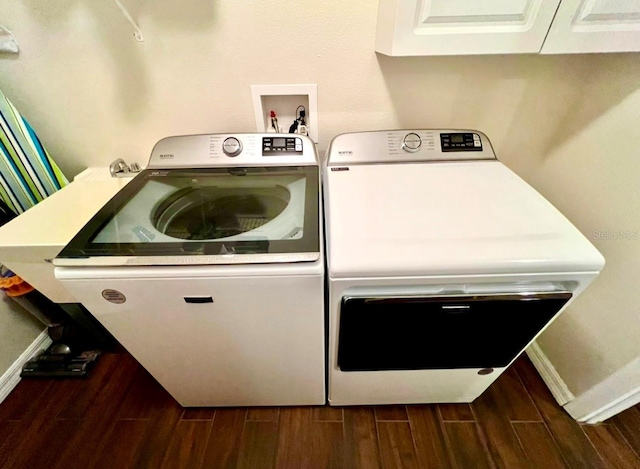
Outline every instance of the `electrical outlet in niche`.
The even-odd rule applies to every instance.
[[[318,144],[317,90],[317,84],[292,84],[290,85],[251,85],[251,90],[255,116],[257,132],[269,132],[271,127],[270,111],[275,111],[278,121],[279,130],[284,133],[288,133],[290,127],[295,119],[299,117],[300,111],[299,106],[303,106],[305,110],[305,119],[309,137]]]

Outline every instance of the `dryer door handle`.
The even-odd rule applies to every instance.
[[[204,296],[202,297],[184,297],[185,302],[188,303],[200,304],[207,303],[213,303],[214,301],[212,297],[210,296],[206,297]]]

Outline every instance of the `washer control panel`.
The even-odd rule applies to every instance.
[[[298,137],[287,137],[280,136],[276,137],[262,137],[262,152],[263,156],[295,155],[303,153],[303,146],[302,139]]]
[[[441,133],[440,135],[441,151],[446,152],[473,151],[482,151],[483,149],[480,135],[475,133],[461,132],[457,133]]]
[[[224,140],[222,147],[223,153],[230,157],[234,157],[238,155],[242,152],[242,144],[237,138],[233,137],[229,137]]]
[[[190,135],[166,137],[158,142],[153,149],[146,169],[224,167],[319,165],[319,160],[315,144],[309,137],[298,134],[253,133],[237,133],[233,134],[212,134]],[[402,151],[398,141],[398,152]],[[410,132],[405,130],[403,136]]]

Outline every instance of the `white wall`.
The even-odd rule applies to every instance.
[[[123,0],[144,31],[145,43],[136,43],[130,27],[110,0],[59,0],[55,2],[0,0],[0,20],[12,29],[22,48],[19,58],[0,57],[0,87],[29,118],[54,157],[70,176],[89,165],[106,165],[117,157],[144,163],[155,141],[174,134],[255,130],[249,84],[318,83],[319,100],[320,149],[324,149],[335,134],[354,130],[408,127],[462,127],[483,129],[491,138],[500,158],[546,195],[595,243],[608,260],[604,274],[543,337],[542,346],[576,395],[583,392],[640,354],[640,289],[636,285],[640,268],[640,241],[593,241],[592,230],[640,229],[638,185],[640,94],[640,62],[638,54],[617,55],[390,58],[373,53],[377,4],[370,0],[311,2],[274,1]]]
[[[539,343],[556,368],[575,394],[580,394],[640,356],[640,90],[635,91],[610,108],[601,108],[601,97],[619,94],[619,83],[625,79],[622,71],[635,73],[634,79],[640,82],[640,61],[637,55],[628,57],[636,61],[632,70],[623,70],[627,57],[620,57],[600,69],[591,72],[583,89],[585,98],[575,105],[575,116],[557,132],[568,134],[536,164],[526,170],[531,183],[571,219],[576,226],[591,239],[605,257],[607,264],[601,276],[543,336]],[[589,96],[600,97],[592,101]]]
[[[7,297],[4,293],[0,293],[0,377],[18,359],[27,348],[44,330],[45,326],[29,313],[20,305],[13,300]],[[2,399],[2,395],[0,391],[0,402]]]

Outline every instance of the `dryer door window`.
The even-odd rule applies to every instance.
[[[429,297],[395,297],[343,298],[341,307],[338,352],[338,366],[343,371],[413,370],[428,369],[484,368],[507,366],[561,309],[571,297],[570,291],[522,295],[518,294],[469,295]]]

